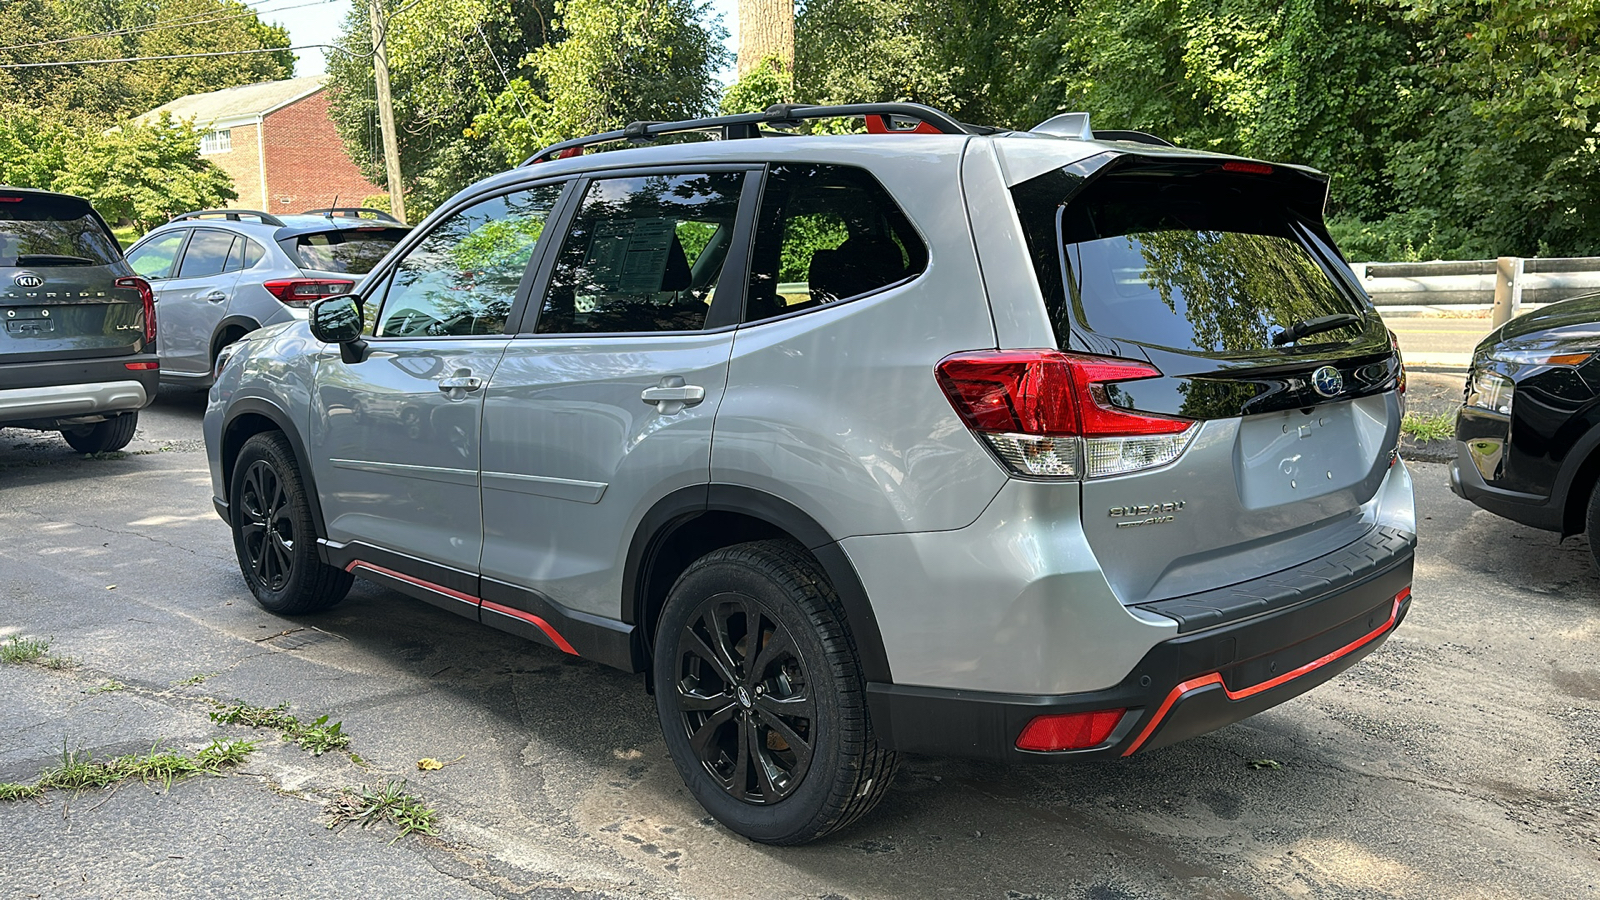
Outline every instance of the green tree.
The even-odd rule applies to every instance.
[[[128,126],[118,131],[86,137],[72,147],[67,164],[52,180],[51,189],[85,197],[110,221],[130,220],[143,231],[183,211],[221,206],[238,197],[227,175],[198,156],[200,131],[164,116],[152,126]]]

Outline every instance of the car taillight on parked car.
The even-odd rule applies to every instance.
[[[144,338],[147,350],[153,352],[157,333],[157,323],[154,305],[154,295],[150,284],[143,277],[125,277],[115,280],[115,286],[121,288],[131,288],[138,293],[143,308],[144,330]]]
[[[306,307],[310,302],[327,297],[349,293],[354,288],[354,282],[346,280],[314,279],[282,279],[264,282],[263,286],[276,298],[286,305],[294,307]]]
[[[982,436],[1011,470],[1021,475],[1075,478],[1120,475],[1165,465],[1182,454],[1198,428],[1196,421],[1123,409],[1109,402],[1106,384],[1161,376],[1159,370],[1146,363],[1046,350],[980,351],[951,355],[939,363],[935,373],[946,395],[967,426]]]

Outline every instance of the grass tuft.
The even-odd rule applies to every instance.
[[[436,812],[425,805],[421,799],[405,791],[406,783],[402,781],[388,781],[379,788],[363,787],[347,787],[324,808],[330,819],[326,826],[331,829],[355,821],[365,828],[382,821],[392,822],[401,830],[394,840],[415,832],[430,835],[437,835]]]
[[[171,686],[193,686],[201,684],[218,673],[200,673],[184,679],[177,680],[170,682]]]
[[[254,728],[271,728],[279,731],[284,740],[291,741],[316,756],[332,750],[346,749],[350,742],[350,737],[342,732],[342,722],[328,723],[329,717],[326,713],[307,725],[288,712],[287,702],[271,708],[252,705],[236,699],[233,704],[211,713],[209,718],[220,724],[239,724]]]
[[[42,796],[44,790],[36,784],[28,785],[6,782],[8,783],[0,783],[0,802],[15,801],[26,799],[32,799]]]
[[[108,692],[116,692],[126,690],[126,685],[116,680],[112,680],[98,686],[90,689],[87,693],[91,695]]]
[[[1420,441],[1452,440],[1454,433],[1454,425],[1456,416],[1454,412],[1446,412],[1431,416],[1425,416],[1409,413],[1402,419],[1401,432]]]
[[[37,661],[48,652],[51,641],[42,639],[24,638],[19,635],[13,635],[7,641],[0,645],[0,661],[11,663],[25,663]]]
[[[193,755],[175,749],[153,747],[149,753],[127,755],[96,763],[88,751],[63,748],[61,762],[43,771],[33,785],[12,783],[0,784],[0,801],[40,797],[46,790],[84,791],[103,788],[123,780],[134,778],[146,783],[154,781],[168,789],[174,781],[200,774],[219,774],[225,769],[238,766],[257,748],[257,742],[248,740],[226,740],[216,739]]]

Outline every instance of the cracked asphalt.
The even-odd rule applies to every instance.
[[[103,758],[165,746],[195,750],[214,738],[255,738],[260,748],[232,774],[0,803],[0,894],[9,897],[206,897],[349,896],[599,898],[996,898],[1579,897],[1600,895],[1600,590],[1586,541],[1535,532],[1485,513],[1448,493],[1444,466],[1415,463],[1421,539],[1412,612],[1396,636],[1355,668],[1303,697],[1228,729],[1125,761],[1015,768],[957,760],[909,759],[884,805],[859,825],[816,845],[781,850],[751,844],[714,825],[684,792],[664,748],[641,680],[498,633],[363,581],[329,614],[289,620],[259,610],[238,577],[227,530],[211,511],[197,393],[166,392],[147,413],[127,455],[82,458],[53,435],[0,431],[0,636],[44,637],[72,668],[0,664],[0,781],[30,782],[68,750]],[[327,828],[323,805],[342,788],[398,780],[438,812],[439,836],[397,836],[394,826]],[[234,698],[340,722],[354,752],[313,756],[267,732],[214,724],[207,713]],[[423,756],[447,765],[419,772]]]

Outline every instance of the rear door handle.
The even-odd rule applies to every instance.
[[[214,290],[206,294],[202,295],[200,299],[210,302],[218,302],[225,301],[228,296],[225,292],[220,290]]]
[[[472,374],[470,369],[463,368],[457,370],[453,375],[442,378],[438,383],[439,389],[452,401],[464,400],[467,394],[481,389],[485,383],[483,379]]]
[[[705,389],[699,385],[688,385],[681,376],[664,376],[657,386],[644,389],[641,393],[641,398],[644,402],[655,404],[662,415],[672,415],[686,407],[700,404],[705,399]]]

